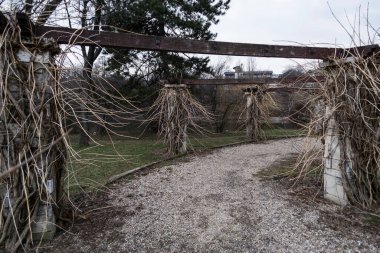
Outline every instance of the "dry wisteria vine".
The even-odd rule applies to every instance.
[[[189,131],[193,131],[198,133],[202,133],[203,129],[199,123],[200,120],[205,121],[209,120],[211,116],[203,106],[203,105],[193,98],[190,92],[185,85],[166,85],[160,90],[158,98],[152,106],[149,113],[149,122],[158,122],[159,130],[159,135],[162,136],[167,147],[167,154],[181,154],[187,152],[188,134]]]
[[[265,137],[263,129],[265,125],[269,125],[270,114],[269,114],[271,109],[275,108],[276,104],[272,97],[270,93],[265,93],[266,86],[260,85],[262,86],[256,86],[252,88],[245,89],[245,93],[247,101],[246,108],[246,126],[247,140],[255,142],[265,139]]]
[[[4,32],[0,41],[1,109],[0,115],[1,139],[0,196],[2,205],[1,206],[0,229],[1,233],[0,245],[5,245],[5,249],[11,252],[15,251],[22,245],[30,244],[32,240],[42,239],[41,226],[48,228],[46,232],[54,233],[54,213],[58,213],[63,197],[61,184],[67,155],[64,140],[65,134],[60,113],[60,103],[55,96],[59,90],[57,83],[57,73],[54,67],[53,54],[59,51],[56,45],[49,40],[29,41],[22,41],[17,26],[13,26]]]
[[[309,136],[322,126],[323,131],[321,139],[325,142],[324,167],[328,168],[327,160],[338,164],[342,176],[343,187],[348,200],[352,203],[367,207],[377,203],[380,199],[380,147],[379,143],[380,133],[380,103],[379,54],[363,58],[359,53],[344,59],[332,60],[321,69],[321,73],[325,77],[325,81],[320,83],[320,91],[313,101],[323,101],[325,105],[324,114],[319,117],[315,117],[310,126]],[[338,160],[331,152],[331,142],[340,149]],[[312,153],[311,148],[303,158],[305,164],[310,164]],[[308,166],[301,166],[302,170]],[[316,145],[310,145],[312,149]]]
[[[25,251],[29,248],[38,246],[39,241],[45,237],[50,237],[55,233],[56,223],[68,202],[66,197],[64,184],[68,159],[75,159],[79,158],[70,146],[68,135],[69,130],[72,126],[67,124],[66,120],[70,117],[72,124],[81,126],[83,111],[87,114],[86,120],[104,127],[107,132],[112,132],[111,128],[118,126],[131,116],[126,105],[128,101],[118,95],[115,89],[109,84],[98,85],[96,90],[87,89],[82,85],[80,80],[73,85],[62,86],[60,82],[59,66],[63,60],[55,59],[61,49],[50,39],[34,38],[22,38],[20,28],[13,16],[8,16],[9,21],[0,38],[0,143],[0,248],[5,248],[6,252],[15,252],[21,249]],[[104,119],[104,115],[108,115],[108,119]]]

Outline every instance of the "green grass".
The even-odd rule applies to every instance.
[[[77,136],[72,136],[73,149],[80,154],[81,162],[75,161],[69,164],[69,173],[66,181],[69,186],[69,191],[72,195],[82,189],[88,190],[101,189],[110,177],[141,166],[160,160],[164,158],[164,144],[153,135],[149,135],[138,140],[119,137],[114,137],[112,142],[103,137],[98,141],[100,145],[93,144],[90,148],[82,148],[77,145]],[[215,147],[245,141],[245,132],[230,132],[232,133],[214,134],[208,134],[208,136],[190,136],[190,147],[196,151],[205,150]],[[298,136],[301,134],[300,130],[290,129],[270,129],[265,131],[266,137],[271,138]]]
[[[380,216],[368,213],[364,215],[364,220],[368,223],[376,226],[380,226]]]
[[[258,173],[254,175],[263,179],[279,179],[288,176],[294,176],[296,175],[295,166],[297,158],[297,156],[291,156],[280,160],[276,161],[268,167],[263,169],[258,172]]]
[[[159,153],[164,149],[163,143],[152,138],[147,139],[135,140],[123,138],[118,138],[112,141],[103,140],[99,141],[100,145],[84,149],[76,145],[73,146],[74,150],[80,153],[80,161],[74,161],[69,168],[69,175],[68,180],[70,187],[70,191],[75,193],[81,188],[92,188],[96,189],[104,185],[110,177],[143,165],[148,164],[161,159],[163,154]]]
[[[290,137],[294,137],[305,136],[306,134],[307,133],[303,130],[297,129],[292,129],[276,128],[272,128],[270,129],[265,129],[264,132],[266,138],[270,139],[277,138]]]

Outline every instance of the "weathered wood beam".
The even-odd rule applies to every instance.
[[[215,55],[227,55],[238,56],[261,57],[288,58],[317,59],[321,59],[328,60],[336,57],[341,58],[352,56],[367,56],[380,51],[379,45],[371,45],[346,49],[321,47],[291,46],[279,45],[254,44],[211,41],[185,39],[143,35],[131,33],[123,33],[77,29],[73,29],[62,27],[39,26],[35,27],[24,13],[18,13],[17,16],[23,35],[28,36],[32,33],[36,36],[41,36],[50,37],[56,40],[58,44],[68,44],[89,46],[90,45],[96,45],[107,48],[118,48],[157,51],[161,51]],[[0,34],[2,34],[7,21],[3,14],[0,11]]]
[[[295,87],[272,87],[265,89],[264,92],[290,92],[307,91],[317,91],[321,89],[317,88],[313,88]]]
[[[262,84],[266,84],[273,83],[273,78],[260,78],[256,79],[185,79],[180,82],[187,85],[249,85]]]
[[[341,49],[321,47],[290,46],[278,45],[253,44],[195,40],[143,35],[137,34],[87,30],[79,29],[79,30],[61,27],[40,26],[36,28],[36,35],[39,36],[51,37],[61,44],[86,45],[84,46],[95,45],[107,48],[124,48],[154,51],[162,51],[186,53],[206,54],[211,55],[229,55],[238,56],[261,57],[290,58],[317,59],[326,59],[334,57],[343,57],[346,51]],[[348,50],[352,52],[358,51],[365,54],[374,50],[378,45],[373,46],[367,46]]]
[[[282,86],[278,87],[271,87],[263,90],[263,92],[288,92],[293,93],[291,92],[308,91],[318,91],[321,89],[317,88],[313,88],[297,87],[293,87]],[[258,87],[256,86],[257,87],[252,87],[243,89],[243,92],[252,92],[254,93],[258,91]]]
[[[319,76],[301,76],[299,77],[294,77],[272,78],[263,78],[241,79],[185,79],[180,82],[187,85],[245,85],[268,84],[292,84],[309,83],[313,83],[323,81],[325,77]]]

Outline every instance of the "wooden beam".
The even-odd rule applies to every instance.
[[[290,92],[307,91],[318,91],[321,89],[317,88],[312,88],[294,87],[272,87],[264,90],[264,92]]]
[[[185,79],[181,81],[182,84],[191,85],[248,85],[271,84],[291,84],[314,83],[324,81],[324,77],[320,76],[300,76],[298,77],[294,77],[272,78],[264,78],[242,79],[227,79],[229,78],[223,79]]]
[[[293,87],[282,86],[278,87],[271,87],[263,90],[264,93],[269,92],[290,92],[288,93],[303,91],[318,91],[321,89],[317,88],[311,88],[297,87]],[[256,86],[257,87],[252,87],[243,89],[243,92],[252,92],[254,93],[258,91],[258,87]]]
[[[36,35],[41,36],[50,37],[56,40],[60,44],[86,45],[84,46],[95,45],[107,48],[116,48],[133,49],[155,51],[162,51],[186,53],[190,53],[214,55],[230,55],[237,56],[260,57],[291,58],[316,59],[325,59],[344,56],[345,51],[341,49],[321,47],[287,46],[283,45],[276,45],[254,44],[195,40],[154,36],[150,36],[130,33],[122,33],[101,31],[85,30],[81,29],[77,30],[68,28],[58,27],[41,26],[36,28]],[[378,44],[374,46],[358,48],[354,49],[364,53],[372,52],[374,47],[378,48]]]
[[[24,36],[30,36],[33,34],[36,36],[50,37],[56,40],[58,44],[85,45],[83,46],[95,45],[107,48],[115,48],[132,49],[154,51],[161,51],[185,53],[205,54],[210,55],[226,55],[237,56],[260,57],[289,58],[318,59],[322,59],[326,60],[337,57],[342,58],[350,56],[361,56],[365,57],[375,53],[380,52],[379,45],[371,45],[347,49],[320,47],[255,44],[224,42],[185,39],[165,37],[143,35],[131,33],[123,33],[77,29],[73,29],[62,27],[38,26],[36,27],[31,23],[26,14],[18,13],[17,18]],[[8,21],[0,11],[0,34],[2,34]]]
[[[258,78],[256,79],[185,79],[180,82],[187,85],[246,85],[265,84],[272,83],[273,78]]]

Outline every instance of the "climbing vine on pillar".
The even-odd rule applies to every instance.
[[[309,135],[314,138],[312,129],[319,129],[323,126],[323,132],[320,137],[324,146],[323,164],[324,174],[324,193],[325,197],[341,204],[353,204],[368,207],[380,201],[380,109],[379,105],[380,97],[379,58],[377,54],[366,57],[359,56],[352,54],[349,58],[332,60],[323,63],[319,72],[324,75],[325,80],[319,84],[320,91],[315,96],[314,101],[323,101],[325,106],[325,115],[318,120],[311,121]],[[307,165],[310,158],[304,156],[302,162]]]
[[[81,80],[70,79],[70,85],[60,83],[61,73],[65,59],[65,55],[54,41],[45,38],[35,37],[31,34],[26,35],[21,32],[17,19],[11,14],[6,17],[7,24],[0,34],[0,181],[0,252],[5,248],[5,252],[27,251],[32,248],[38,247],[40,240],[52,238],[66,208],[73,208],[69,204],[67,193],[70,181],[66,175],[68,165],[75,161],[81,160],[80,154],[71,148],[68,134],[73,125],[81,127],[81,112],[87,112],[91,117],[91,121],[103,128],[107,134],[115,133],[114,129],[121,126],[134,116],[135,109],[113,86],[104,80],[95,91],[78,89],[81,85]],[[70,130],[66,122],[69,117],[71,122]],[[91,92],[96,92],[96,97],[92,96]],[[103,154],[97,154],[98,159]],[[65,66],[66,70],[70,67]]]
[[[38,241],[46,237],[51,237],[55,231],[55,222],[63,202],[62,181],[67,155],[64,141],[65,133],[62,118],[59,99],[56,94],[60,93],[57,78],[57,74],[53,57],[59,50],[58,46],[52,41],[46,39],[34,40],[23,40],[15,28],[13,31],[9,30],[0,37],[0,104],[0,144],[0,247],[4,247],[8,252],[16,252],[19,248],[23,248],[31,245],[33,241]]]
[[[210,120],[211,116],[201,103],[195,99],[185,85],[165,85],[160,91],[157,99],[151,108],[149,114],[149,122],[157,122],[159,127],[159,135],[163,137],[168,154],[173,155],[186,153],[188,149],[188,135],[189,131],[200,133],[205,132],[200,123],[202,121],[204,122]]]
[[[265,135],[263,129],[265,125],[269,125],[269,113],[270,109],[275,107],[275,103],[271,95],[265,92],[266,87],[262,86],[257,86],[245,89],[246,107],[246,122],[245,120],[247,140],[255,142],[265,139]]]
[[[341,172],[343,181],[343,187],[348,199],[351,203],[369,206],[380,200],[380,180],[379,176],[380,168],[380,109],[379,105],[380,97],[380,86],[378,56],[374,56],[367,58],[355,57],[355,61],[335,61],[325,68],[326,81],[323,86],[326,104],[326,120],[328,124],[334,131],[333,135],[339,138],[340,159],[339,168]],[[329,158],[328,148],[326,149],[325,158]],[[329,134],[328,128],[325,135]]]

